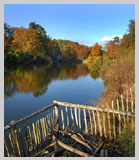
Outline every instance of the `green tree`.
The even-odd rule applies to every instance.
[[[113,38],[113,42],[116,44],[119,44],[120,40],[118,36],[117,36]]]

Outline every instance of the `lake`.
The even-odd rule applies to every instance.
[[[100,77],[95,76],[91,76],[89,71],[84,64],[78,64],[74,65],[68,64],[60,64],[56,65],[31,66],[25,67],[21,66],[16,68],[10,69],[5,68],[4,75],[4,97],[5,95],[4,104],[4,122],[6,126],[11,120],[17,120],[34,112],[48,105],[53,103],[53,100],[55,100],[73,103],[91,105],[95,105],[94,101],[98,99],[104,90],[104,84]]]

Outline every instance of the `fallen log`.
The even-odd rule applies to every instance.
[[[94,148],[92,148],[88,145],[89,144],[83,141],[78,137],[76,137],[78,136],[74,134],[72,135],[71,133],[67,133],[63,131],[60,132],[64,135],[67,135],[71,137],[72,139],[81,144],[88,148],[92,153],[93,149]]]
[[[47,150],[45,149],[49,149],[48,148],[56,145],[56,142],[53,142],[53,143],[47,146],[41,151],[39,152],[34,155],[33,156],[33,157],[37,157],[41,155],[41,154]]]
[[[63,148],[78,155],[82,157],[93,157],[89,154],[88,154],[76,149],[76,148],[71,147],[63,143],[59,140],[57,140],[58,145]]]

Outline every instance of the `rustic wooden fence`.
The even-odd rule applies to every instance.
[[[129,92],[131,93],[127,93],[125,97],[122,96],[114,102],[113,100],[111,106],[107,107],[99,106],[89,106],[69,103],[65,102],[53,101],[54,104],[47,106],[40,110],[32,114],[17,121],[13,121],[8,125],[4,127],[5,135],[4,145],[5,149],[5,156],[12,157],[12,156],[21,157],[40,156],[43,151],[47,148],[56,145],[56,144],[61,145],[62,141],[59,141],[58,137],[55,133],[55,131],[61,132],[64,131],[68,133],[69,130],[73,130],[77,133],[89,134],[105,138],[106,139],[113,139],[118,137],[130,122],[132,128],[135,124],[135,105],[133,101],[132,91]],[[43,113],[48,110],[47,114],[34,122],[26,126],[21,126],[21,123],[28,121],[35,116],[41,113]]]

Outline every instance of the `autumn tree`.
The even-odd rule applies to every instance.
[[[26,43],[25,35],[26,29],[22,27],[18,28],[15,30],[14,36],[13,34],[12,48],[13,49],[21,51],[25,50],[24,49],[24,47]]]
[[[102,53],[102,46],[97,43],[92,47],[91,51],[91,55],[94,56],[100,56]]]
[[[107,51],[109,59],[114,59],[114,56],[115,44],[113,41],[109,41],[106,45],[105,47]]]

